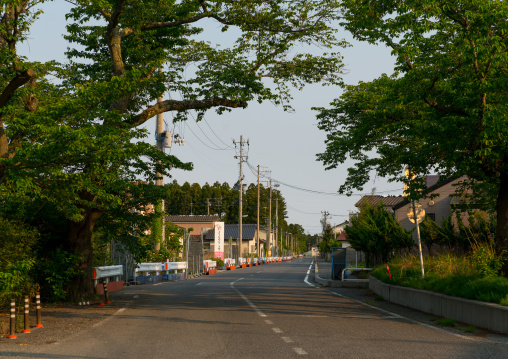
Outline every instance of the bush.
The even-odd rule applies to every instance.
[[[39,233],[34,229],[22,222],[17,220],[11,220],[1,217],[0,219],[0,307],[4,307],[8,305],[11,299],[18,301],[25,295],[33,295],[36,289],[36,285],[30,275],[35,263],[34,247],[39,238]]]
[[[217,263],[217,268],[222,268],[224,265],[224,261],[220,258],[213,258],[210,260],[218,262]]]

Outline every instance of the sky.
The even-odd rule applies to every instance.
[[[249,146],[244,147],[244,155],[248,155],[248,163],[254,167],[261,165],[262,169],[272,171],[264,177],[269,177],[284,184],[278,188],[287,202],[287,222],[302,225],[308,234],[321,233],[321,220],[325,211],[329,213],[328,222],[333,225],[344,222],[351,211],[355,211],[355,204],[363,194],[371,194],[375,187],[375,194],[402,195],[402,183],[389,182],[374,175],[362,191],[358,191],[352,196],[338,195],[337,190],[346,178],[347,169],[353,162],[347,162],[333,170],[325,171],[323,164],[316,161],[316,154],[325,151],[325,133],[317,128],[316,112],[311,107],[327,107],[331,101],[341,95],[341,89],[337,87],[311,85],[300,91],[294,90],[293,112],[289,113],[270,103],[252,103],[245,109],[236,109],[219,116],[212,110],[206,113],[205,120],[197,123],[191,119],[184,124],[172,125],[172,114],[166,113],[164,119],[170,129],[185,139],[185,146],[174,145],[169,151],[183,161],[194,163],[194,171],[173,170],[171,178],[165,178],[165,182],[176,180],[181,184],[186,182],[202,184],[218,182],[227,182],[232,185],[238,180],[239,174],[238,147],[233,145],[233,140],[239,142],[240,136],[249,141]],[[64,53],[68,45],[63,37],[66,22],[65,15],[71,5],[61,0],[42,4],[44,12],[32,27],[28,41],[18,49],[21,54],[27,56],[29,60],[46,61],[53,59],[64,62]],[[395,58],[390,55],[390,50],[382,45],[378,46],[356,42],[343,30],[339,29],[338,36],[347,39],[353,46],[339,50],[346,66],[345,83],[354,85],[360,81],[370,81],[384,73],[392,74]],[[257,183],[257,177],[244,162],[243,171],[245,176],[244,183]],[[144,124],[151,134],[149,140],[155,142],[155,117]],[[312,193],[301,189],[327,193],[323,194]]]

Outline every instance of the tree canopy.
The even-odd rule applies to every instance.
[[[339,188],[343,192],[350,192],[354,188],[361,188],[368,180],[372,170],[393,180],[409,181],[403,177],[403,168],[408,165],[417,177],[411,184],[409,198],[418,198],[425,185],[423,175],[436,172],[444,177],[466,175],[470,180],[490,184],[497,189],[497,220],[496,241],[499,252],[508,248],[508,92],[507,53],[508,5],[505,1],[469,0],[440,1],[434,0],[410,1],[364,1],[344,0],[341,5],[344,11],[343,25],[356,39],[375,44],[381,43],[391,48],[396,60],[395,74],[384,75],[370,82],[346,86],[343,95],[332,103],[330,108],[318,108],[319,128],[327,133],[326,150],[317,157],[329,169],[334,168],[350,157],[356,164],[348,170],[347,182]],[[508,266],[503,271],[508,275]]]
[[[308,50],[311,45],[326,49],[343,43],[336,40],[331,23],[338,18],[338,1],[262,1],[148,0],[72,0],[65,37],[69,44],[66,63],[39,63],[18,55],[17,46],[26,39],[31,23],[43,15],[43,0],[2,1],[0,12],[0,183],[1,201],[28,202],[37,199],[53,205],[67,220],[61,243],[69,253],[79,253],[78,275],[66,290],[70,299],[91,297],[93,291],[91,277],[92,253],[92,237],[96,224],[101,225],[103,233],[111,233],[120,221],[144,221],[139,214],[148,203],[155,203],[164,196],[148,184],[139,187],[137,180],[155,181],[157,173],[169,176],[172,168],[192,169],[191,164],[185,163],[147,143],[147,132],[137,128],[158,113],[173,112],[177,121],[186,119],[189,111],[197,112],[199,120],[208,109],[216,109],[218,113],[235,108],[244,108],[252,101],[270,101],[289,110],[292,88],[299,89],[309,83],[335,84],[340,82],[342,59],[335,54],[312,55]],[[141,191],[141,195],[134,201],[133,196]],[[122,211],[122,220],[115,218]]]

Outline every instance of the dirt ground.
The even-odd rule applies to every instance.
[[[61,303],[55,304],[42,304],[42,328],[35,328],[36,320],[35,309],[35,305],[31,305],[30,312],[30,327],[31,333],[23,333],[24,326],[23,315],[23,311],[17,312],[16,339],[8,339],[10,328],[10,313],[4,311],[0,312],[0,352],[2,343],[25,345],[39,345],[55,343],[69,335],[90,327],[111,315],[128,304],[133,296],[123,292],[115,292],[110,294],[111,304],[102,306],[97,304],[92,305],[80,306],[76,304]]]

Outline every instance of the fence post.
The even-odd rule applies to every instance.
[[[15,322],[16,314],[15,309],[16,311],[15,304],[15,300],[13,299],[11,299],[10,316],[10,335],[7,337],[10,339],[16,339],[17,337],[15,334]]]
[[[35,327],[39,328],[43,327],[42,323],[41,314],[41,309],[40,294],[38,291],[36,294],[36,311],[37,325],[36,323]]]

